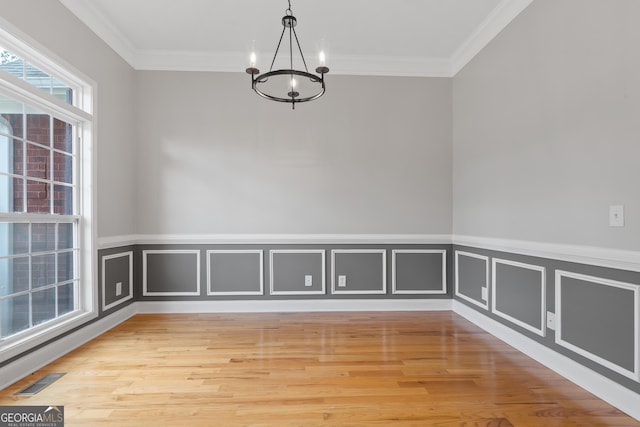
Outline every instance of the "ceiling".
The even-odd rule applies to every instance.
[[[412,76],[453,76],[533,0],[291,0],[292,9],[298,21],[296,30],[307,61],[315,68],[315,55],[322,44],[332,74]],[[243,71],[247,66],[252,43],[258,53],[258,67],[268,68],[282,29],[281,19],[288,5],[286,0],[59,0],[137,70]]]

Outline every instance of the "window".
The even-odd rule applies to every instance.
[[[93,247],[91,220],[93,197],[90,191],[92,180],[92,85],[40,53],[0,29],[0,360],[8,359],[96,316],[92,259]]]

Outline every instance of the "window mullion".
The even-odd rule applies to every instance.
[[[26,141],[27,131],[27,119],[26,106],[23,102],[22,107],[22,142],[21,140],[22,148],[22,189],[23,193],[22,202],[22,207],[20,212],[25,213],[27,212],[28,199],[27,182],[27,169],[28,155],[27,157],[28,146]]]
[[[49,119],[49,166],[48,170],[49,176],[47,177],[48,181],[49,191],[49,214],[55,214],[54,205],[55,195],[54,190],[55,188],[53,184],[54,178],[54,153],[53,149],[54,145],[54,118],[50,114]]]

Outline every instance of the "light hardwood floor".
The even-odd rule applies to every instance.
[[[0,393],[0,405],[65,405],[66,426],[380,426],[640,426],[638,422],[522,354],[452,312],[413,312],[405,313],[214,314],[138,315]],[[12,395],[46,373],[67,372],[64,377],[34,397],[17,397]]]

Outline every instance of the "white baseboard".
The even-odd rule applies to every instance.
[[[331,300],[319,299],[317,300],[239,300],[217,301],[145,301],[136,303],[138,313],[244,313],[279,312],[327,312],[350,311],[442,311],[452,310],[452,300],[448,299],[363,299],[335,299]]]
[[[640,421],[640,395],[607,378],[600,374],[541,344],[488,317],[458,301],[453,301],[452,307],[453,311],[485,330],[494,336],[561,375],[581,387],[636,419]]]
[[[132,304],[106,317],[81,328],[77,331],[65,336],[26,355],[2,367],[3,373],[0,383],[0,390],[5,388],[88,342],[104,333],[135,315],[137,313],[135,304]]]

